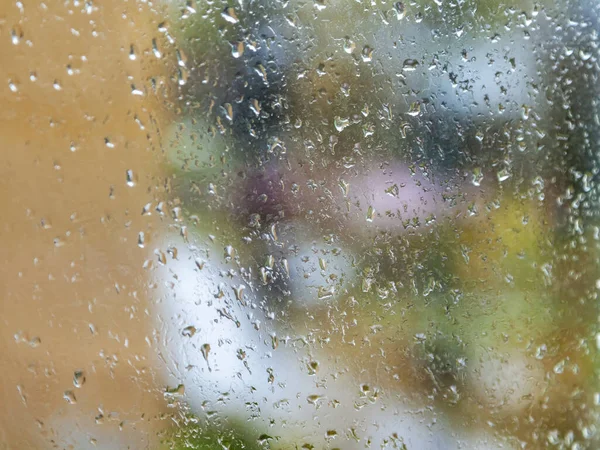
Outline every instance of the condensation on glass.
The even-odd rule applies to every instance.
[[[599,196],[600,146],[600,6],[593,0],[462,0],[458,1],[314,0],[160,0],[71,0],[62,2],[8,2],[0,10],[0,117],[1,275],[0,346],[3,395],[0,410],[0,448],[141,449],[591,449],[600,448],[600,200]]]

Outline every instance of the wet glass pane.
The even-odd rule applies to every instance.
[[[410,0],[172,0],[72,0],[60,2],[5,2],[0,9],[0,117],[1,279],[0,366],[3,375],[0,414],[0,447],[10,449],[487,449],[595,449],[600,447],[600,83],[600,5],[594,0]]]

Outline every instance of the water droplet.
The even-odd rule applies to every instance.
[[[369,206],[367,212],[366,217],[366,221],[369,222],[373,222],[374,217],[375,213],[375,210],[373,206]]]
[[[310,361],[307,363],[307,367],[309,375],[314,375],[318,372],[319,368],[319,363],[320,362],[312,360],[314,361]]]
[[[566,363],[564,359],[560,361],[553,367],[553,372],[556,374],[562,374],[564,371],[565,365]]]
[[[131,94],[135,96],[143,96],[144,94],[144,92],[140,89],[136,88],[135,84],[131,84]]]
[[[230,7],[226,7],[221,14],[221,15],[226,21],[230,23],[235,24],[239,22],[239,20],[235,12],[234,8]]]
[[[416,101],[412,102],[407,113],[409,115],[415,117],[421,114],[421,106],[420,102]]]
[[[313,394],[311,395],[307,396],[307,402],[310,404],[314,405],[318,405],[319,402],[324,399],[324,396]]]
[[[164,266],[165,264],[166,266],[167,260],[165,253],[157,249],[154,252],[157,257],[158,263]]]
[[[136,183],[135,184],[135,179],[134,174],[132,170],[127,170],[126,173],[126,182],[127,186],[132,187],[134,187]]]
[[[76,388],[80,388],[85,384],[86,380],[86,378],[84,372],[79,370],[74,372],[73,380],[73,384]]]
[[[201,346],[201,351],[202,355],[206,362],[208,367],[209,371],[211,371],[211,367],[210,366],[208,357],[211,350],[211,348],[210,344],[206,343]]]
[[[395,3],[394,4],[394,11],[396,11],[396,17],[400,20],[404,19],[405,16],[406,18],[406,9],[403,2],[397,2]]]
[[[258,117],[260,115],[261,109],[260,103],[259,103],[257,99],[253,99],[250,101],[250,105],[249,107],[252,112]]]
[[[72,404],[76,404],[77,402],[75,395],[73,391],[68,390],[63,393],[63,397],[67,403]]]
[[[325,287],[323,286],[319,286],[317,294],[317,298],[320,300],[324,300],[333,297],[335,294],[335,287],[333,286],[329,286]]]
[[[348,182],[347,183],[344,179],[340,179],[339,181],[339,185],[342,191],[343,196],[346,197],[348,196],[350,186]]]
[[[473,170],[471,182],[474,186],[480,186],[482,179],[483,181],[484,176],[483,176],[481,168],[478,167],[474,169]]]
[[[423,333],[419,333],[415,334],[415,340],[420,343],[422,343],[426,341],[426,335]]]
[[[319,266],[322,271],[326,271],[327,265],[326,261],[323,258],[319,258]]]
[[[283,260],[282,258],[282,265],[284,269],[286,277],[289,278],[290,276],[290,271],[289,264],[288,260],[284,258]]]
[[[10,90],[15,93],[19,90],[18,88],[18,84],[14,81],[12,80],[8,80],[8,85]]]
[[[585,51],[586,50],[580,49],[579,51],[579,55],[580,59],[584,61],[588,61],[593,55],[593,53]]]
[[[186,337],[192,337],[196,334],[197,330],[195,327],[190,325],[190,326],[185,327],[182,331],[182,335]]]
[[[373,52],[374,50],[369,46],[364,46],[361,54],[363,62],[371,62],[372,60]]]
[[[254,69],[255,73],[259,75],[265,84],[269,83],[268,82],[267,77],[267,73],[265,68],[262,64],[258,63],[256,65]]]
[[[243,41],[238,41],[240,42],[234,42],[230,43],[230,44],[232,48],[232,56],[235,58],[239,58],[243,55],[244,51],[244,45]]]
[[[173,388],[167,387],[165,390],[164,396],[167,398],[172,397],[180,397],[185,395],[185,388],[184,384],[180,384]]]
[[[334,125],[337,131],[340,132],[350,125],[350,120],[347,118],[342,118],[338,116],[337,115],[334,119]]]
[[[398,198],[399,196],[399,188],[397,184],[395,184],[385,190],[385,193],[389,195],[390,196]]]
[[[231,103],[225,103],[222,108],[223,108],[223,112],[225,113],[225,118],[230,121],[228,122],[233,122],[233,106],[231,106]]]
[[[138,237],[138,245],[140,248],[144,248],[145,246],[145,233],[143,232],[139,232]]]
[[[403,63],[403,71],[407,72],[411,72],[416,70],[419,65],[419,62],[415,59],[405,59]]]
[[[23,36],[23,34],[22,30],[18,27],[11,29],[11,41],[13,45],[18,45]]]
[[[241,302],[244,302],[244,294],[245,286],[241,285],[237,286],[239,287],[233,287],[234,292],[237,300]]]
[[[136,55],[135,48],[133,44],[130,45],[129,59],[133,61],[136,60]]]
[[[160,59],[163,56],[158,48],[158,45],[156,39],[152,39],[152,46],[153,54],[154,54],[156,58]]]
[[[262,434],[258,437],[257,441],[260,446],[264,448],[269,448],[269,441],[273,440],[275,439],[271,436],[267,434]]]
[[[317,10],[320,11],[324,10],[326,7],[325,0],[314,0],[314,5]]]
[[[497,178],[499,182],[503,182],[509,179],[511,175],[508,169],[504,168],[497,172]]]
[[[349,54],[353,53],[356,47],[356,45],[353,40],[352,40],[348,37],[347,36],[344,40],[343,48],[346,53]]]

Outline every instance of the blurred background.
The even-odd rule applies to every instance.
[[[600,320],[598,294],[600,287],[599,149],[600,137],[600,7],[594,0],[495,1],[274,0],[200,1],[77,0],[64,2],[6,3],[0,9],[0,97],[0,135],[5,157],[0,164],[1,242],[0,368],[3,374],[0,413],[0,449],[123,449],[591,449],[600,448]]]

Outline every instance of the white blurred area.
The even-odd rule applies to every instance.
[[[403,443],[409,448],[452,449],[459,448],[482,449],[513,448],[495,436],[479,431],[459,429],[447,422],[443,415],[416,403],[400,392],[388,391],[365,379],[358,378],[348,367],[356,363],[351,355],[328,350],[327,346],[313,341],[310,336],[294,334],[293,328],[285,325],[286,316],[264,307],[263,291],[243,281],[236,266],[225,262],[222,255],[228,243],[216,238],[212,240],[198,236],[198,244],[178,245],[177,258],[168,257],[167,264],[156,269],[155,276],[162,286],[162,298],[153,314],[160,338],[157,365],[164,367],[164,388],[178,391],[165,396],[189,405],[191,412],[202,418],[213,416],[248,422],[248,426],[278,438],[270,444],[275,448],[287,448],[293,443],[309,442],[318,447],[364,448],[366,444]],[[303,276],[301,251],[298,258],[289,260],[293,302],[296,298],[305,306],[324,302],[332,299],[319,300]],[[176,232],[162,241],[164,249],[182,240]],[[242,297],[235,297],[240,286],[245,286]],[[208,260],[201,257],[208,253],[214,256]]]

